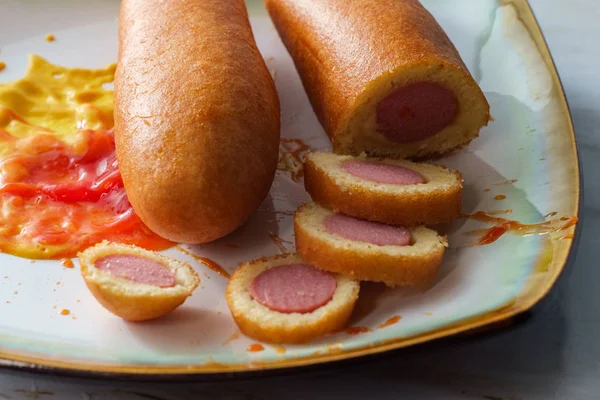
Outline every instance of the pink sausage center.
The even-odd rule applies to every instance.
[[[425,183],[424,177],[419,173],[411,169],[399,166],[381,163],[356,160],[345,161],[341,166],[342,169],[352,175],[366,180],[378,183],[389,184],[407,185]]]
[[[440,84],[428,82],[418,82],[401,87],[394,90],[378,104],[376,113],[377,117],[377,130],[391,141],[399,143],[409,143],[423,140],[439,132],[453,121],[457,113],[458,107],[458,101],[454,93]]]
[[[161,263],[151,259],[134,255],[122,254],[114,254],[96,260],[95,267],[103,271],[111,273],[112,275],[138,283],[151,285],[165,288],[174,286],[176,282],[174,273]]]
[[[411,237],[410,233],[405,227],[388,225],[354,218],[340,214],[332,214],[324,218],[324,225],[327,231],[332,234],[336,234],[347,239],[369,243],[381,246],[389,245],[402,246],[410,245]]]
[[[272,310],[284,313],[309,313],[327,304],[332,298],[335,292],[337,284],[333,274],[319,270],[311,265],[299,263],[274,267],[259,274],[252,282],[250,288],[250,293],[254,300]]]

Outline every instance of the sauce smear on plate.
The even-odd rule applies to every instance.
[[[114,65],[98,70],[70,69],[56,66],[37,56],[31,56],[29,68],[24,78],[14,82],[0,85],[0,210],[0,248],[6,253],[29,258],[48,258],[57,259],[73,257],[80,251],[103,240],[132,244],[155,250],[170,247],[171,243],[157,236],[146,227],[135,213],[126,196],[116,159],[113,132],[112,92],[101,86],[112,81],[114,73]]]
[[[562,217],[559,219],[553,219],[538,223],[528,224],[520,223],[519,221],[507,219],[495,216],[490,213],[480,211],[470,214],[462,214],[461,217],[470,219],[481,222],[495,224],[491,228],[466,232],[465,234],[469,235],[476,234],[481,236],[477,243],[471,246],[480,246],[489,244],[494,242],[507,232],[510,232],[521,236],[538,235],[544,235],[565,230],[577,224],[579,218],[575,217]],[[552,216],[557,215],[552,213],[547,216]]]

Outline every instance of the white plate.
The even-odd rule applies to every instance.
[[[63,269],[56,260],[34,262],[0,253],[0,354],[6,365],[27,366],[33,365],[93,372],[157,374],[206,373],[297,366],[379,352],[459,332],[508,317],[529,308],[547,292],[564,265],[572,243],[555,235],[525,237],[507,234],[489,246],[467,247],[472,238],[463,234],[482,225],[467,219],[456,221],[449,235],[450,245],[435,286],[423,294],[400,290],[382,290],[378,285],[365,285],[351,324],[371,328],[372,332],[355,335],[338,333],[306,345],[266,346],[263,352],[247,352],[247,347],[255,341],[242,337],[223,343],[238,331],[229,314],[223,295],[227,280],[174,248],[165,253],[191,262],[202,276],[201,286],[181,308],[164,319],[138,324],[124,322],[103,309],[87,291],[77,269]],[[541,222],[550,211],[567,218],[578,214],[579,172],[572,127],[559,81],[540,33],[525,1],[464,0],[425,0],[424,5],[438,18],[485,92],[496,120],[466,149],[440,161],[461,171],[465,179],[464,213],[512,208],[509,218],[523,222]],[[8,65],[0,75],[0,82],[18,79],[25,72],[27,53],[37,53],[59,65],[98,68],[116,61],[118,1],[28,1],[0,0],[0,25],[4,34],[0,36],[0,60]],[[227,238],[208,245],[190,247],[192,252],[211,258],[231,272],[239,262],[277,253],[282,249],[270,237],[277,234],[286,250],[293,251],[292,211],[309,198],[300,184],[292,180],[288,172],[279,171],[269,197],[246,225]],[[282,104],[282,137],[301,138],[313,148],[326,149],[330,146],[311,109],[293,65],[260,2],[248,2],[256,39],[276,82]],[[394,315],[402,317],[399,322],[382,329],[376,328]],[[51,32],[57,40],[49,44],[43,38]],[[72,311],[68,317],[58,314],[63,307]],[[493,200],[498,193],[508,197],[504,201]],[[515,178],[515,183],[497,184]],[[572,227],[559,235],[572,233]]]

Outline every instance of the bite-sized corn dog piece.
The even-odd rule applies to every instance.
[[[248,336],[261,341],[276,343],[301,343],[315,339],[325,334],[341,330],[345,327],[354,307],[359,291],[359,283],[354,279],[341,275],[322,271],[307,263],[295,254],[269,257],[242,264],[231,277],[226,292],[227,302],[233,317],[241,332]]]
[[[461,204],[462,188],[462,177],[458,171],[445,168],[434,164],[418,163],[402,160],[369,158],[363,155],[357,157],[316,152],[308,154],[305,158],[305,186],[314,201],[328,208],[354,217],[396,225],[412,226],[421,224],[430,225],[450,222],[459,216]]]
[[[81,273],[88,288],[101,305],[113,314],[130,321],[142,321],[157,318],[171,312],[184,302],[198,285],[200,281],[198,274],[189,264],[131,245],[111,243],[105,241],[87,249],[79,254]]]
[[[389,225],[358,219],[333,212],[315,203],[309,203],[300,207],[295,213],[294,222],[296,249],[299,255],[319,269],[344,275],[360,280],[382,282],[389,286],[411,286],[419,288],[426,288],[434,282],[447,245],[447,240],[435,231],[422,226],[411,228]]]

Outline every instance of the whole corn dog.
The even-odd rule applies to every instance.
[[[145,224],[154,232],[173,241],[187,243],[203,243],[222,237],[239,227],[259,205],[270,189],[277,163],[280,124],[279,117],[279,102],[273,81],[255,43],[243,0],[122,0],[119,28],[120,47],[115,82],[115,136],[118,161],[129,200]]]
[[[434,18],[415,0],[265,0],[269,12],[282,39],[293,59],[314,110],[338,153],[358,155],[362,152],[377,156],[419,158],[440,155],[469,143],[489,121],[489,106],[482,92],[462,61],[456,49]]]

